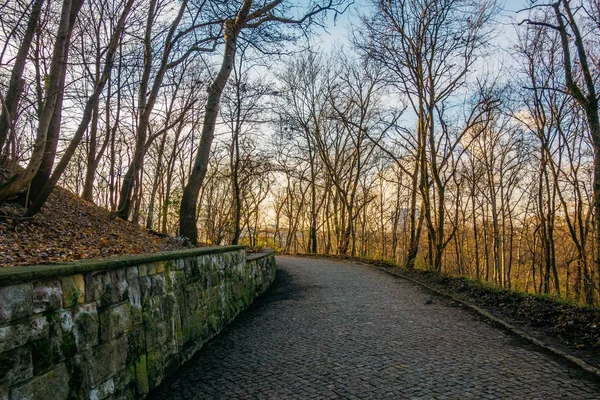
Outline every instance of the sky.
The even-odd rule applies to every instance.
[[[526,17],[526,12],[517,13],[517,11],[522,10],[530,5],[530,0],[500,0],[499,5],[501,9],[496,18],[498,23],[496,36],[492,43],[493,49],[489,56],[480,58],[475,65],[472,71],[476,75],[482,75],[499,73],[503,70],[510,69],[510,64],[514,62],[511,50],[517,39],[515,27],[515,23]],[[343,15],[338,15],[336,22],[330,14],[326,31],[317,31],[314,41],[314,45],[328,51],[340,46],[347,48],[351,47],[349,38],[352,25],[359,24],[358,16],[369,12],[371,0],[356,0]],[[399,121],[406,126],[413,126],[416,122],[415,117],[408,108]],[[462,103],[464,94],[459,94],[456,99],[457,103]]]
[[[315,40],[315,44],[320,44],[325,50],[329,50],[338,45],[348,46],[349,42],[348,38],[350,29],[352,25],[358,23],[358,15],[368,12],[370,0],[356,0],[343,15],[338,15],[336,22],[331,14],[329,17],[327,32],[322,31],[317,33]],[[498,37],[500,44],[508,45],[515,39],[513,23],[520,16],[516,12],[528,6],[529,0],[506,0],[500,3],[502,10],[497,18],[500,23],[500,31]]]

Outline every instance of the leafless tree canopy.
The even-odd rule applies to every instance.
[[[22,203],[29,218],[38,214],[58,184],[122,218],[162,233],[186,237],[193,244],[242,244],[273,247],[282,252],[342,255],[389,260],[404,266],[460,275],[523,291],[551,294],[586,304],[597,304],[600,299],[600,126],[598,84],[600,61],[600,10],[595,0],[559,0],[549,3],[532,2],[508,17],[496,0],[376,0],[352,13],[347,45],[326,51],[315,45],[315,37],[353,5],[345,0],[237,0],[233,1],[199,0],[6,0],[0,4],[0,201]]]

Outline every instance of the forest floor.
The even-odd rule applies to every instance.
[[[84,200],[62,188],[57,188],[49,197],[41,213],[30,219],[22,219],[23,209],[19,204],[7,202],[0,205],[0,268],[21,265],[45,264],[91,258],[174,250],[186,247],[174,238],[149,231],[129,222],[116,218],[107,210]]]

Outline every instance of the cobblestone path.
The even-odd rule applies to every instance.
[[[278,275],[272,288],[223,332],[204,347],[194,359],[150,396],[156,399],[412,399],[600,399],[600,384],[582,376],[577,370],[490,326],[486,322],[440,298],[434,297],[416,285],[374,269],[352,263],[277,256]]]

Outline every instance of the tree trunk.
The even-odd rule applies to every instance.
[[[150,202],[148,208],[148,215],[146,221],[146,229],[152,229],[154,220],[154,210],[156,201],[156,197],[161,179],[164,174],[162,164],[163,154],[167,135],[165,134],[162,139],[160,143],[157,162],[155,172],[154,180],[152,188],[152,192],[150,198]]]
[[[19,101],[23,92],[25,83],[22,77],[29,52],[36,29],[44,0],[34,0],[23,39],[20,46],[15,59],[15,63],[12,70],[8,89],[2,105],[2,112],[0,115],[0,152],[1,152],[9,132],[15,124]]]
[[[116,29],[112,36],[107,49],[104,69],[101,78],[97,83],[93,93],[88,99],[86,103],[81,121],[70,143],[51,176],[39,193],[33,200],[26,212],[26,216],[32,216],[38,213],[45,202],[47,198],[54,188],[75,152],[88,126],[92,116],[92,113],[98,102],[100,94],[110,76],[113,64],[113,60],[125,23],[125,21],[133,5],[134,0],[128,0],[118,22]]]
[[[33,179],[43,161],[45,152],[48,133],[51,128],[51,124],[58,101],[62,94],[61,89],[64,85],[69,41],[74,25],[71,21],[75,21],[84,0],[64,0],[61,12],[61,16],[56,38],[50,67],[49,82],[44,105],[39,118],[38,127],[30,161],[24,171],[13,176],[0,188],[0,201],[18,194]]]
[[[240,88],[238,84],[236,91],[237,98],[236,109],[236,118],[234,126],[233,138],[231,146],[230,159],[232,174],[232,186],[234,194],[233,214],[234,222],[234,231],[232,241],[232,245],[238,245],[241,233],[241,216],[242,208],[241,189],[239,179],[240,153],[239,150],[239,137],[241,129],[241,107]]]
[[[418,181],[419,159],[419,155],[417,155],[415,161],[415,170],[412,176],[412,183],[410,205],[410,213],[409,218],[410,222],[409,226],[410,236],[406,265],[407,269],[414,269],[416,258],[418,254],[423,214],[423,206],[419,210],[418,208],[419,214],[417,218],[417,196],[419,186]]]
[[[152,112],[165,75],[169,67],[169,59],[173,45],[173,37],[186,9],[188,0],[183,0],[180,5],[178,13],[171,25],[165,41],[160,65],[153,82],[149,96],[147,94],[152,68],[152,43],[151,32],[155,17],[154,12],[157,1],[153,0],[150,5],[146,26],[144,41],[144,69],[142,79],[140,84],[139,101],[138,105],[141,109],[133,159],[124,177],[119,197],[119,204],[117,208],[117,216],[123,219],[128,219],[131,210],[132,196],[136,178],[141,168],[148,144],[146,142]]]
[[[37,197],[50,177],[56,156],[61,127],[62,117],[62,110],[64,95],[64,83],[61,87],[60,92],[56,101],[56,104],[46,139],[46,145],[45,147],[42,161],[37,171],[30,184],[29,192],[27,196],[29,200],[25,206],[29,206],[29,202]],[[66,69],[63,73],[66,73]]]
[[[184,189],[180,209],[180,235],[189,239],[192,244],[197,244],[198,236],[196,214],[198,195],[206,174],[219,108],[221,96],[232,70],[236,52],[238,35],[248,15],[252,1],[246,0],[237,16],[236,20],[226,20],[225,25],[225,46],[223,60],[219,71],[214,81],[209,87],[201,136],[198,150],[188,183]]]
[[[95,170],[94,166],[96,159],[96,154],[97,136],[99,117],[99,107],[97,103],[92,114],[87,158],[86,161],[86,173],[81,197],[86,200],[93,201],[93,187],[95,175]]]

